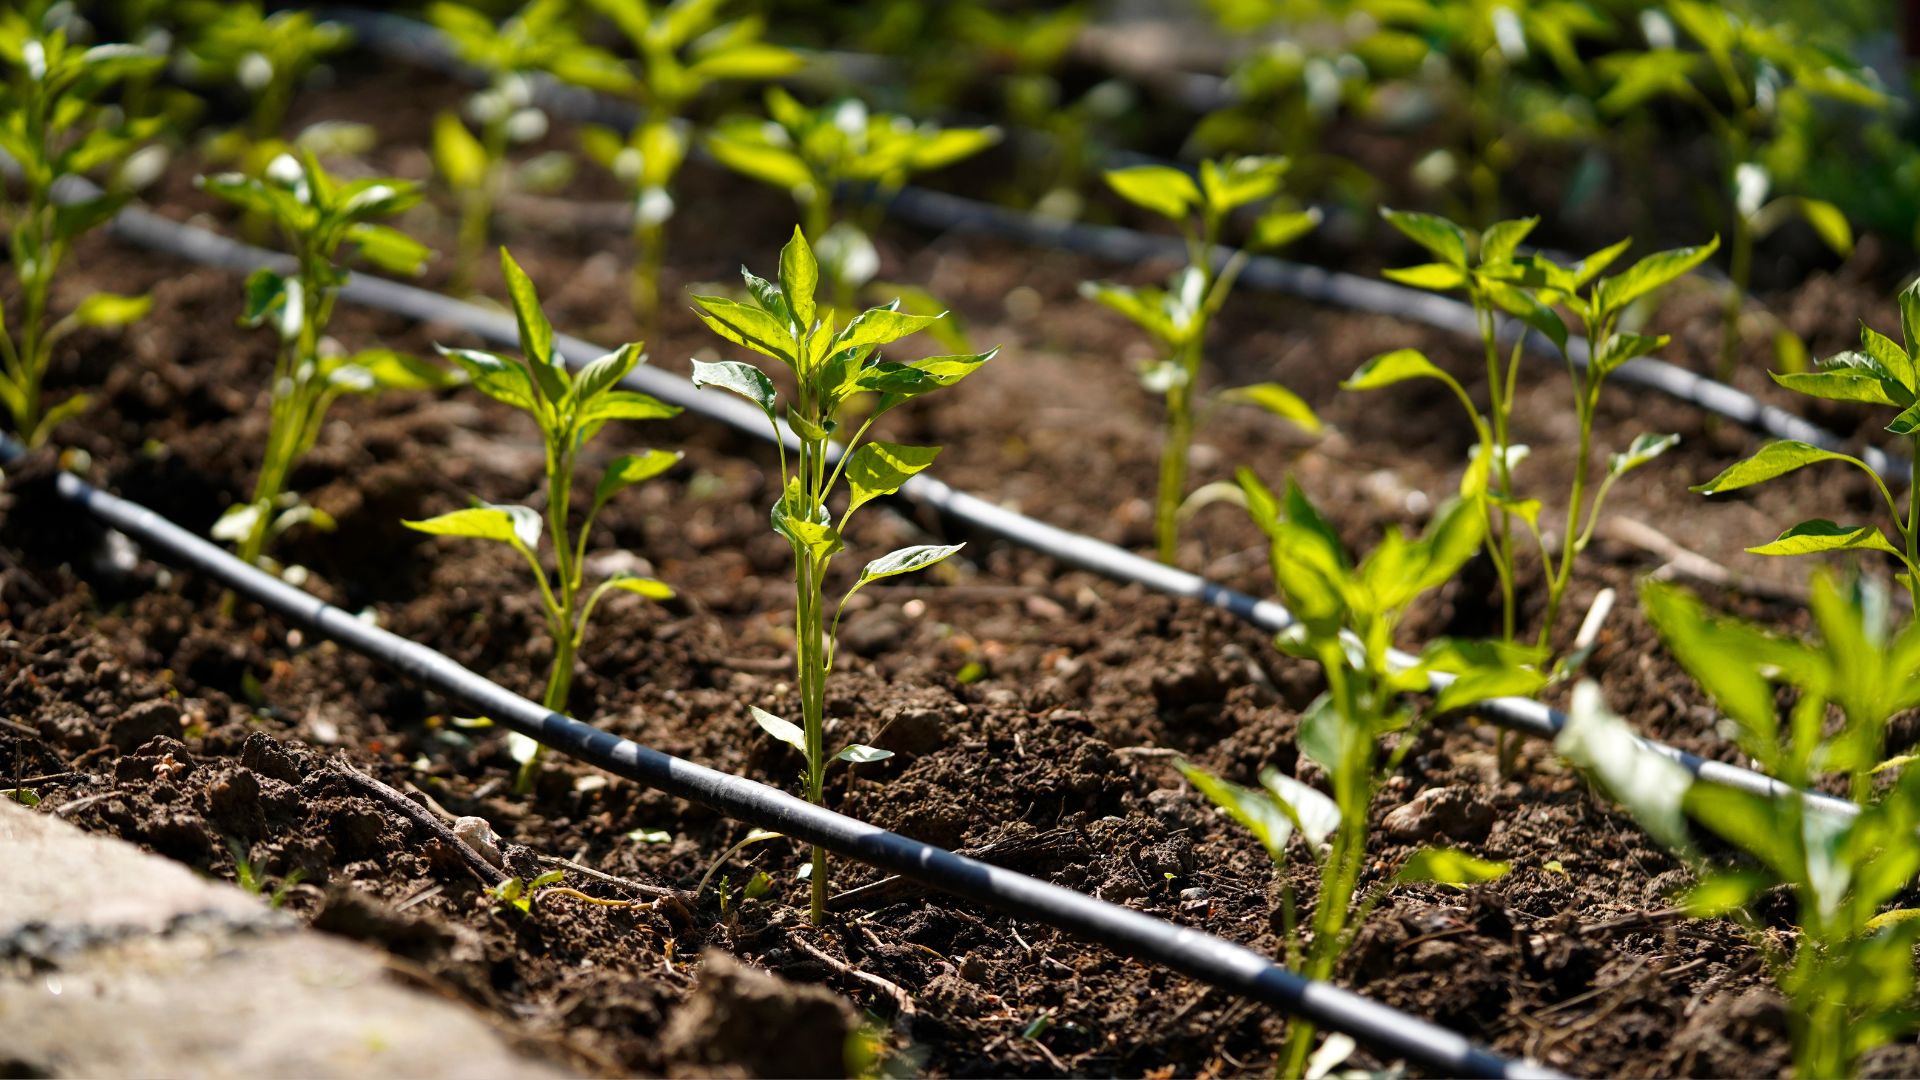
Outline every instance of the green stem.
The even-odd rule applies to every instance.
[[[634,232],[636,258],[631,281],[631,299],[635,320],[643,335],[656,334],[660,303],[660,282],[665,256],[665,231],[662,225],[636,225]]]
[[[1579,438],[1561,554],[1557,567],[1550,567],[1548,600],[1544,619],[1539,632],[1538,644],[1543,650],[1549,645],[1552,632],[1569,583],[1582,532],[1581,520],[1586,489],[1589,479],[1594,403],[1590,392],[1579,401]]]
[[[1510,393],[1503,376],[1497,337],[1497,325],[1489,300],[1476,292],[1473,298],[1482,338],[1489,390],[1489,406],[1493,431],[1493,461],[1489,463],[1490,472],[1498,478],[1502,496],[1510,498],[1514,495],[1508,449],[1509,433]],[[1517,601],[1514,584],[1514,568],[1511,514],[1500,507],[1491,511],[1496,515],[1494,535],[1490,538],[1497,550],[1495,562],[1501,580],[1503,641],[1513,642],[1517,632]]]
[[[1178,510],[1185,496],[1191,445],[1194,429],[1192,405],[1193,379],[1197,377],[1198,349],[1189,347],[1186,366],[1188,380],[1169,389],[1166,404],[1166,428],[1162,451],[1155,514],[1156,546],[1159,560],[1169,566],[1177,564]]]
[[[1718,377],[1724,383],[1733,377],[1737,365],[1740,340],[1740,320],[1750,285],[1754,240],[1750,223],[1736,206],[1733,216],[1728,286],[1723,311],[1723,322]]]

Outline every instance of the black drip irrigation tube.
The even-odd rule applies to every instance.
[[[1055,220],[925,188],[908,186],[880,197],[888,213],[922,228],[1001,239],[1033,247],[1054,248],[1118,263],[1185,257],[1186,248],[1178,238],[1118,227]],[[1476,316],[1469,304],[1389,282],[1255,254],[1246,261],[1238,282],[1242,285],[1356,311],[1380,314],[1470,337],[1479,336]],[[1796,440],[1837,452],[1848,449],[1848,440],[1785,409],[1764,403],[1746,392],[1665,361],[1639,357],[1611,372],[1609,380],[1658,392],[1774,438]],[[351,7],[321,7],[315,15],[344,25],[381,56],[474,81],[476,74],[460,62],[438,29],[407,17]],[[545,78],[536,80],[536,100],[559,117],[629,130],[641,120],[641,111],[633,104]],[[1544,337],[1512,319],[1502,319],[1499,335],[1509,343],[1524,334],[1535,357],[1557,363],[1559,356]],[[1869,445],[1859,456],[1885,479],[1907,481],[1908,461]],[[1568,339],[1566,358],[1583,369],[1589,361],[1589,343],[1575,334]],[[1222,248],[1216,259],[1223,264],[1237,253]]]
[[[1049,925],[1350,1036],[1388,1059],[1404,1059],[1445,1076],[1552,1078],[1565,1075],[1529,1060],[1503,1057],[1447,1029],[1340,988],[1306,978],[1241,945],[933,846],[806,802],[781,790],[663,753],[552,711],[508,690],[424,645],[379,628],[243,561],[145,507],[104,491],[64,471],[55,477],[55,494],[168,561],[195,570],[270,610],[293,625],[333,640],[490,717],[498,724],[621,777],[712,809],[730,818],[790,837],[1028,920]],[[18,442],[0,435],[0,466],[25,454]]]
[[[1000,537],[1062,563],[1221,609],[1275,634],[1295,623],[1292,614],[1280,603],[1255,597],[1098,540],[1030,518],[921,474],[910,479],[897,493],[910,502],[931,509],[968,528]],[[456,326],[496,345],[513,346],[518,342],[517,324],[507,312],[488,310],[417,287],[356,273],[342,289],[341,299],[419,321]],[[131,207],[113,219],[114,234],[141,247],[243,274],[263,265],[284,265],[287,257]],[[775,436],[763,413],[740,398],[697,391],[687,379],[643,365],[626,377],[625,385],[764,441]],[[1858,812],[1849,801],[1795,789],[1765,775],[1642,738],[1641,745],[1681,764],[1697,779],[1770,797],[1800,796],[1814,808],[1848,816]],[[1513,696],[1475,705],[1474,712],[1501,727],[1536,738],[1553,739],[1567,722],[1564,714],[1537,701]],[[555,353],[577,368],[608,351],[572,335],[555,337]],[[1437,672],[1430,677],[1435,691],[1450,683],[1453,676]],[[1398,652],[1395,660],[1411,665],[1413,658]]]

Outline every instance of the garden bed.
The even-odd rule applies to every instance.
[[[271,881],[302,873],[288,906],[323,923],[344,881],[406,911],[366,933],[582,1068],[610,1073],[675,1069],[658,1038],[702,947],[718,946],[795,980],[828,983],[891,1023],[897,1004],[798,944],[899,984],[916,1004],[892,1038],[924,1071],[953,1074],[1266,1072],[1279,1046],[1280,1017],[1095,947],[935,896],[894,896],[814,932],[796,907],[802,853],[778,842],[752,847],[728,872],[770,871],[776,891],[722,919],[711,903],[647,912],[544,903],[532,917],[492,904],[458,863],[316,767],[339,754],[397,786],[415,785],[452,813],[485,816],[510,842],[640,882],[689,886],[745,828],[556,759],[533,800],[512,797],[502,737],[452,726],[449,705],[334,647],[300,640],[246,608],[223,620],[214,586],[156,565],[97,567],[36,485],[49,461],[11,474],[0,597],[12,650],[1,698],[0,767],[71,819],[229,877],[237,839]],[[1166,751],[1241,780],[1268,763],[1292,771],[1295,715],[1318,691],[1315,674],[1227,615],[1056,567],[1005,543],[976,539],[948,571],[911,586],[870,588],[844,628],[847,661],[829,699],[843,732],[899,752],[831,785],[828,804],[854,816],[1278,954],[1270,867],[1261,848],[1182,783]],[[1515,864],[1508,879],[1468,891],[1399,889],[1348,958],[1340,982],[1507,1051],[1580,1073],[1777,1074],[1788,1056],[1783,1014],[1735,927],[1663,917],[1679,866],[1537,746],[1503,780],[1483,725],[1446,721],[1429,733],[1374,812],[1384,816],[1426,792],[1436,809],[1381,832],[1376,874],[1420,843],[1440,838]],[[789,787],[794,758],[752,726],[744,705],[790,703],[791,585],[785,543],[766,531],[771,449],[690,418],[608,434],[602,449],[685,448],[683,467],[608,508],[595,535],[643,559],[682,596],[664,607],[613,602],[587,653],[572,712],[639,743]],[[1135,334],[1073,293],[1089,277],[1162,275],[992,244],[890,234],[883,276],[927,286],[1003,355],[953,392],[896,413],[889,437],[944,445],[942,480],[1058,525],[1143,549],[1156,464],[1155,405],[1131,373]],[[481,499],[520,502],[538,485],[540,444],[525,418],[469,393],[346,401],[293,482],[340,522],[335,536],[292,535],[280,554],[312,571],[307,588],[527,692],[545,665],[538,613],[510,553],[420,537],[398,523]],[[156,290],[155,316],[117,340],[87,338],[62,383],[98,388],[93,411],[61,432],[103,484],[202,532],[251,480],[270,341],[235,326],[237,279],[91,239],[61,289]],[[1424,390],[1348,396],[1335,385],[1371,354],[1419,345],[1473,386],[1479,360],[1467,342],[1393,321],[1246,293],[1230,304],[1212,352],[1223,384],[1273,377],[1305,395],[1335,430],[1313,442],[1259,415],[1224,412],[1201,436],[1195,480],[1225,478],[1237,463],[1299,479],[1359,547],[1453,488],[1471,436],[1451,400]],[[1758,580],[1785,585],[1795,571],[1738,554],[1801,507],[1869,506],[1865,482],[1805,472],[1741,502],[1712,503],[1684,491],[1753,446],[1749,434],[1664,400],[1612,391],[1605,399],[1597,444],[1619,448],[1642,430],[1681,432],[1682,446],[1619,487],[1609,509]],[[1707,704],[1660,651],[1632,599],[1632,581],[1662,560],[1605,539],[1577,574],[1570,609],[1611,585],[1623,596],[1591,663],[1613,706],[1650,736],[1730,761]],[[625,340],[625,239],[537,214],[502,222],[561,329],[609,344]],[[667,295],[772,260],[788,208],[745,183],[702,171],[676,228]],[[422,92],[417,76],[354,74],[295,119],[364,119],[382,131],[374,168],[422,178],[426,129],[454,88]],[[1264,546],[1236,510],[1218,506],[1197,517],[1183,558],[1211,578],[1267,596]],[[1893,321],[1877,289],[1833,277],[1804,288],[1789,310],[1817,351],[1846,343],[1860,311]],[[1518,411],[1543,472],[1556,475],[1573,451],[1563,377],[1533,366]],[[1495,629],[1492,574],[1458,580],[1408,625],[1408,641]],[[344,309],[335,335],[424,353],[460,332]],[[1677,334],[1670,358],[1704,369],[1716,345],[1713,303],[1683,298],[1661,320]],[[936,521],[872,514],[853,530],[857,552],[951,535]],[[678,373],[714,339],[672,304],[655,365]],[[178,220],[215,212],[181,163],[156,206]],[[1715,600],[1789,627],[1805,616],[1749,595]],[[1910,1045],[1871,1058],[1875,1072],[1920,1069]],[[446,251],[451,232],[424,210],[409,225]],[[263,756],[254,731],[306,748]],[[589,174],[571,195],[612,198]],[[573,874],[569,884],[615,896],[620,889]],[[845,888],[872,876],[836,861]]]

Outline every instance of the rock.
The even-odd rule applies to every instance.
[[[881,728],[875,740],[877,747],[908,755],[923,755],[940,749],[947,742],[950,726],[959,718],[953,714],[963,706],[950,702],[946,708],[929,705],[908,703],[889,706],[881,715]]]
[[[292,751],[287,747],[263,732],[256,731],[249,734],[242,748],[241,761],[243,765],[257,774],[296,786],[301,782],[302,776]]]
[[[163,736],[179,737],[181,713],[177,705],[165,699],[156,699],[134,705],[110,724],[108,735],[108,742],[122,754],[131,753],[153,739]]]
[[[1464,786],[1428,787],[1406,803],[1389,812],[1382,821],[1385,832],[1391,838],[1411,842],[1424,841],[1437,836],[1457,840],[1474,839],[1485,835],[1493,820],[1493,808],[1475,793],[1474,789]]]
[[[668,1020],[661,1035],[661,1049],[671,1076],[745,1075],[759,1077],[837,1077],[846,1073],[845,1046],[859,1019],[843,999],[822,987],[793,984],[745,965],[727,953],[709,949],[701,955],[698,982],[690,995]]]

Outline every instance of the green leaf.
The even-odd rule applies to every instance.
[[[1803,852],[1795,837],[1798,830],[1788,827],[1788,816],[1774,799],[1708,782],[1690,785],[1684,800],[1685,809],[1698,822],[1731,844],[1763,863],[1777,875],[1789,881],[1804,881],[1806,867]]]
[[[1920,426],[1920,400],[1913,405],[1908,407],[1896,416],[1884,429],[1890,433],[1902,436],[1912,435]]]
[[[1654,837],[1673,850],[1686,851],[1688,843],[1683,803],[1694,779],[1683,766],[1646,748],[1617,716],[1605,707],[1598,685],[1584,680],[1576,685],[1567,721],[1555,739],[1555,750],[1594,779]]]
[[[1259,778],[1262,786],[1305,839],[1317,848],[1335,833],[1343,816],[1338,804],[1328,795],[1270,766],[1262,769]]]
[[[1464,270],[1468,265],[1466,232],[1458,225],[1444,218],[1431,214],[1393,210],[1387,207],[1381,207],[1381,216],[1397,229],[1446,264]]]
[[[392,227],[369,223],[359,223],[348,229],[347,240],[355,245],[359,257],[377,268],[388,272],[412,276],[420,273],[432,254],[431,249],[421,242]]]
[[[540,304],[534,284],[503,246],[500,250],[500,264],[517,321],[521,346],[530,363],[551,368],[554,362],[553,349],[554,331]]]
[[[1429,263],[1413,266],[1382,270],[1382,276],[1392,281],[1412,287],[1434,291],[1446,291],[1465,287],[1470,280],[1466,269],[1445,263]]]
[[[1604,377],[1629,361],[1650,354],[1667,345],[1671,341],[1668,335],[1645,335],[1634,333],[1616,333],[1610,336],[1594,358],[1592,366],[1599,376]]]
[[[1446,712],[1482,702],[1505,697],[1531,697],[1546,685],[1547,680],[1544,674],[1532,668],[1513,666],[1485,666],[1471,668],[1460,674],[1436,697],[1433,708],[1437,712]]]
[[[1253,405],[1290,422],[1311,433],[1320,430],[1320,422],[1311,408],[1303,399],[1278,383],[1263,383],[1235,388],[1222,393],[1219,398],[1222,402]]]
[[[711,363],[693,359],[692,383],[697,388],[715,386],[729,390],[746,398],[760,406],[770,419],[775,415],[776,392],[768,376],[752,365],[738,361],[726,361]]]
[[[71,317],[78,325],[99,328],[110,328],[124,326],[144,318],[151,309],[153,302],[151,295],[129,296],[106,293],[96,293],[89,296],[74,310]]]
[[[1185,218],[1203,197],[1192,177],[1177,168],[1155,165],[1143,165],[1106,171],[1104,177],[1109,187],[1126,200],[1160,216],[1178,221]]]
[[[1878,364],[1902,386],[1911,391],[1915,389],[1916,380],[1914,364],[1906,349],[1889,338],[1868,327],[1863,322],[1861,329],[1862,348],[1872,361]]]
[[[604,586],[630,592],[656,602],[663,602],[676,596],[674,590],[666,584],[656,579],[644,577],[626,572],[620,572],[609,577],[603,582]]]
[[[1692,918],[1716,918],[1745,907],[1757,894],[1771,883],[1771,876],[1755,871],[1720,871],[1709,874],[1682,894],[1678,902]]]
[[[1718,249],[1719,241],[1717,235],[1708,244],[1673,249],[1647,256],[1620,274],[1601,280],[1596,296],[1598,306],[1607,311],[1615,311],[1687,273],[1702,263]]]
[[[786,323],[758,307],[739,303],[723,297],[694,295],[693,299],[704,310],[696,312],[705,323],[723,338],[772,358],[781,360],[798,370],[802,367],[795,349],[794,337]]]
[[[430,534],[485,539],[514,544],[531,551],[536,548],[543,528],[542,517],[528,507],[484,504],[456,511],[425,520],[403,520],[402,524],[413,530]]]
[[[849,322],[833,341],[832,352],[840,352],[887,344],[909,336],[935,322],[940,316],[912,315],[882,307],[869,309]]]
[[[596,487],[593,504],[596,510],[621,491],[662,474],[679,462],[683,458],[683,453],[658,450],[648,450],[638,454],[624,455],[614,460],[603,473]]]
[[[1815,372],[1784,374],[1769,372],[1770,377],[1779,385],[1790,390],[1813,397],[1827,400],[1860,402],[1900,407],[1901,403],[1891,395],[1885,381],[1871,368],[1856,366],[1841,366]]]
[[[530,374],[523,364],[497,354],[476,350],[439,347],[441,355],[452,360],[465,371],[472,386],[493,399],[528,412],[538,412],[536,393]]]
[[[479,188],[484,182],[489,163],[485,149],[453,112],[442,112],[435,119],[432,141],[432,154],[435,165],[450,188],[456,191],[467,191]]]
[[[1321,223],[1322,213],[1316,208],[1301,211],[1277,207],[1262,215],[1255,225],[1248,246],[1261,250],[1273,250],[1289,244],[1310,232]]]
[[[1875,550],[1898,556],[1902,553],[1890,543],[1878,527],[1840,525],[1826,519],[1813,519],[1796,525],[1782,533],[1771,543],[1746,549],[1749,553],[1774,556],[1799,555],[1844,550]]]
[[[790,312],[803,331],[811,327],[815,318],[815,294],[819,279],[817,261],[800,228],[796,226],[792,237],[782,250],[780,258],[780,275],[781,289]]]
[[[1739,489],[1784,475],[1813,464],[1829,461],[1842,461],[1865,467],[1863,463],[1847,455],[1825,450],[1800,441],[1782,440],[1767,445],[1747,460],[1730,467],[1708,482],[1689,488],[1696,493],[1711,495]]]
[[[366,372],[375,388],[389,390],[431,390],[457,385],[460,380],[456,373],[432,364],[414,356],[388,349],[363,350],[347,358],[347,363]]]
[[[568,393],[568,399],[575,402],[589,402],[624,379],[644,358],[640,343],[628,343],[616,350],[598,357],[580,368]]]
[[[1612,454],[1609,458],[1608,475],[1616,477],[1621,476],[1647,464],[1681,442],[1678,434],[1658,434],[1644,433],[1636,437],[1625,452]]]
[[[1444,380],[1448,377],[1419,350],[1404,348],[1378,355],[1368,360],[1339,386],[1345,390],[1373,390],[1417,378],[1431,378]]]
[[[707,149],[722,165],[736,172],[791,193],[811,190],[814,182],[807,163],[793,152],[761,142],[739,137],[726,131],[717,131],[708,136]]]
[[[858,580],[848,595],[874,581],[921,570],[945,560],[963,548],[965,543],[952,545],[916,545],[898,549],[871,561],[864,567]]]
[[[893,751],[881,749],[863,744],[851,744],[834,755],[833,760],[844,761],[855,764],[869,763],[887,759],[895,756]]]
[[[681,413],[683,408],[662,402],[648,395],[631,391],[614,390],[605,392],[583,407],[577,419],[582,426],[616,420],[638,421],[670,418]]]
[[[1538,224],[1540,219],[1535,216],[1529,218],[1508,220],[1496,223],[1487,229],[1481,238],[1480,262],[1484,265],[1504,263],[1513,260],[1518,247]]]
[[[914,446],[875,441],[861,446],[853,452],[845,471],[851,493],[848,514],[875,498],[895,493],[906,480],[930,466],[942,448]]]
[[[1801,214],[1822,240],[1836,254],[1843,258],[1851,255],[1854,244],[1853,233],[1845,215],[1832,203],[1817,199],[1802,197],[1797,201]]]
[[[1292,821],[1273,799],[1264,793],[1219,779],[1183,760],[1176,759],[1175,765],[1192,785],[1223,811],[1251,831],[1277,866],[1284,862],[1286,845],[1292,834],[1294,826]]]
[[[753,705],[749,705],[750,712],[756,723],[769,735],[799,751],[804,757],[808,757],[806,734],[800,727],[778,716]]]
[[[1506,875],[1511,869],[1511,862],[1484,860],[1452,848],[1422,847],[1411,856],[1393,878],[1396,884],[1429,882],[1461,887],[1496,880]]]

